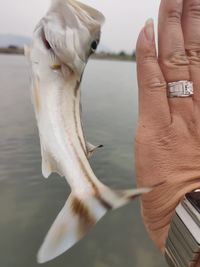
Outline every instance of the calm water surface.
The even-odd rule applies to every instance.
[[[36,267],[36,253],[47,231],[65,202],[69,193],[69,188],[64,179],[54,174],[46,180],[42,177],[41,168],[40,148],[35,119],[30,99],[29,84],[29,68],[25,58],[20,56],[6,56],[0,55],[0,172],[0,267]],[[127,188],[135,186],[135,178],[133,162],[133,134],[136,126],[137,110],[137,88],[135,76],[135,63],[100,61],[90,61],[85,72],[82,89],[83,105],[83,116],[84,126],[87,138],[93,144],[104,144],[104,148],[96,152],[91,162],[93,168],[97,176],[105,183],[115,188]],[[51,262],[42,266],[46,267],[162,267],[166,266],[162,258],[149,239],[143,225],[139,210],[139,202],[137,201],[121,209],[110,213],[80,242],[65,254]]]

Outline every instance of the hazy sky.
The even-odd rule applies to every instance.
[[[160,0],[81,0],[83,2],[99,9],[106,16],[106,22],[102,30],[102,36],[101,43],[113,51],[120,51],[122,50],[130,52],[134,49],[138,34],[146,19],[151,17],[156,18]],[[0,0],[0,33],[13,33],[27,36],[31,36],[34,27],[39,20],[47,10],[51,0]]]

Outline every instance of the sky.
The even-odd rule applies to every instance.
[[[130,53],[134,51],[138,34],[148,18],[154,18],[156,23],[157,16],[160,0],[80,0],[83,2],[96,8],[103,13],[106,18],[106,21],[102,29],[102,34],[101,43],[111,51],[116,52],[124,51]],[[17,34],[31,37],[33,29],[39,20],[47,11],[51,0],[0,0],[0,33],[6,33]]]

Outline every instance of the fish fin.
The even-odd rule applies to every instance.
[[[44,150],[43,146],[41,144],[41,148],[42,164],[42,173],[45,178],[47,178],[51,175],[52,171],[51,166],[49,159],[48,153]]]
[[[95,193],[87,192],[89,191],[73,192],[71,193],[65,205],[57,217],[46,236],[42,245],[38,253],[37,258],[38,263],[44,263],[49,261],[57,257],[73,246],[75,244],[81,239],[82,239],[89,230],[105,215],[107,211],[120,207],[126,204],[131,200],[143,193],[149,192],[151,190],[143,188],[134,190],[120,191],[114,191],[103,185],[98,188],[99,191]]]
[[[56,162],[48,153],[41,144],[42,165],[42,173],[45,178],[47,178],[53,173],[57,173],[62,177],[64,176],[57,163]]]
[[[87,150],[87,156],[89,159],[98,148],[102,148],[103,146],[104,145],[100,145],[96,146],[91,144],[92,143],[87,142],[86,144]]]

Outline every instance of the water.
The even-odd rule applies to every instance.
[[[0,55],[0,62],[0,156],[0,267],[36,267],[36,253],[46,233],[54,219],[65,202],[69,193],[69,188],[64,179],[56,175],[52,175],[48,180],[42,179],[40,149],[36,125],[30,99],[29,86],[29,69],[25,58],[20,56],[8,56]],[[137,88],[135,74],[135,63],[100,61],[90,61],[85,72],[82,89],[84,126],[87,138],[93,144],[104,144],[104,148],[96,152],[91,162],[93,168],[96,174],[105,183],[115,188],[129,188],[135,186],[133,147],[133,134],[136,126],[137,112]],[[126,207],[110,213],[80,242],[70,250],[50,263],[44,264],[44,267],[127,267],[155,267],[166,266],[162,258],[149,239],[144,228],[140,214],[139,201],[135,201]]]

